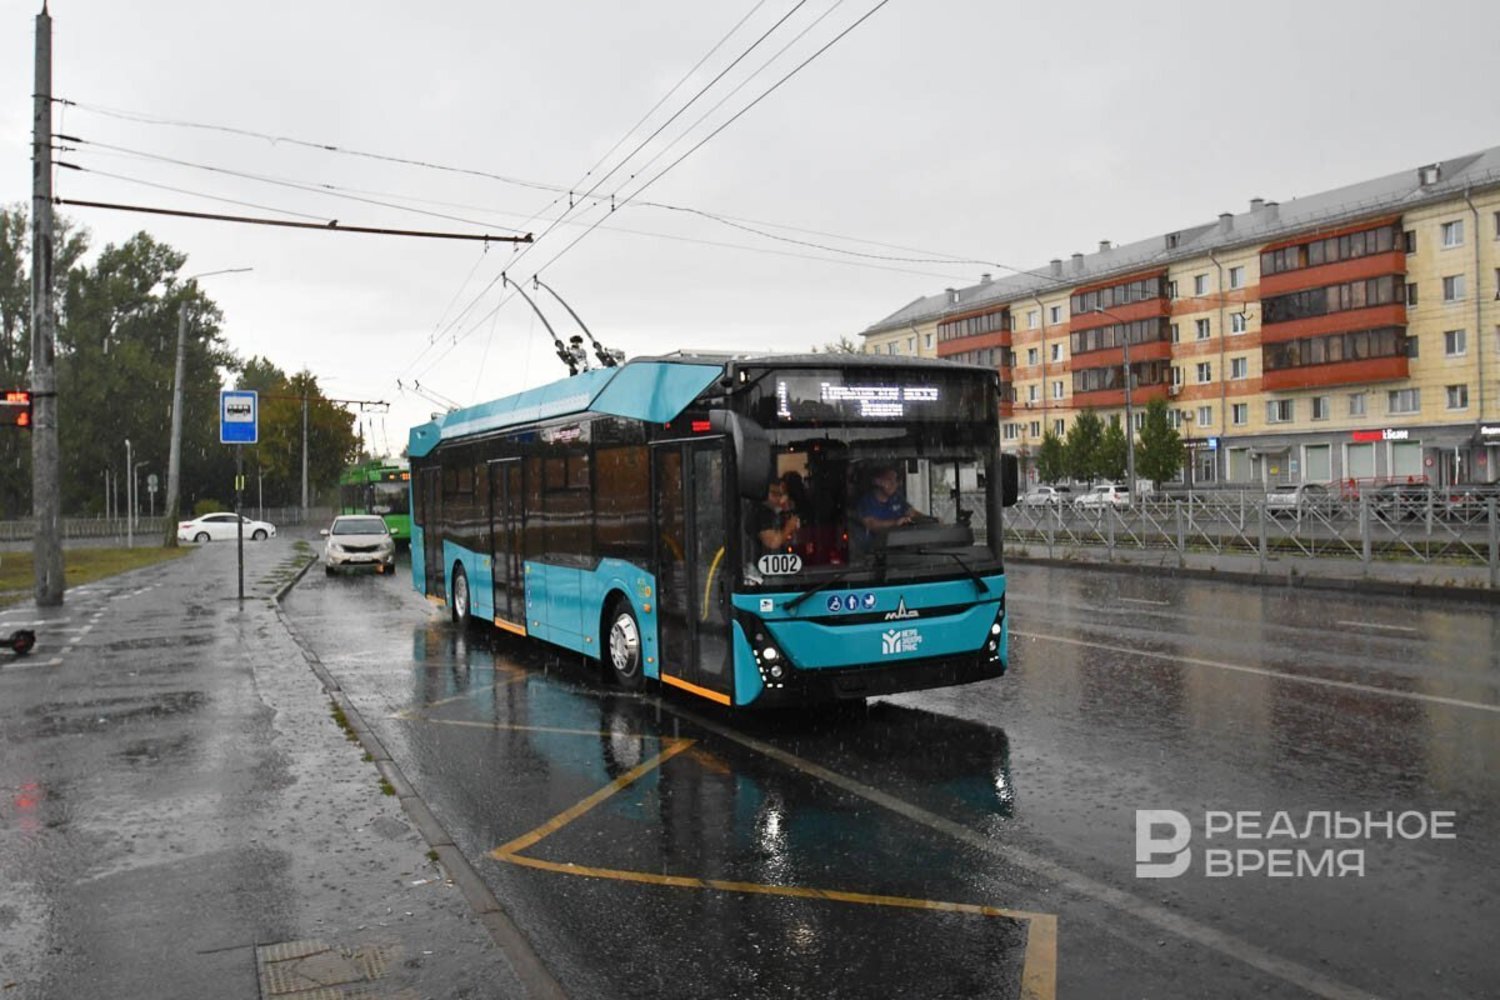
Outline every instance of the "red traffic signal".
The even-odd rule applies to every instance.
[[[5,390],[0,401],[0,426],[12,426],[29,429],[32,425],[32,393],[27,390]]]

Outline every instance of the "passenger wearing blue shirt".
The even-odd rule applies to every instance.
[[[900,475],[894,467],[884,467],[877,471],[871,482],[871,489],[858,502],[855,511],[858,524],[863,530],[859,533],[861,542],[867,546],[876,535],[882,535],[894,528],[912,524],[916,519],[925,515],[910,505],[900,493]]]

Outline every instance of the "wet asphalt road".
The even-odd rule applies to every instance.
[[[1500,879],[1494,868],[1500,776],[1500,618],[1491,607],[1322,594],[1020,565],[1011,567],[1012,673],[998,681],[883,700],[852,710],[732,716],[683,695],[623,697],[574,657],[481,627],[464,632],[410,589],[409,576],[306,577],[285,599],[286,612],[570,995],[593,996],[1014,996],[1048,989],[1054,964],[1058,996],[1484,996],[1497,992]],[[1208,811],[1288,815],[1303,834],[1310,814],[1452,813],[1453,839],[1282,837],[1203,840]],[[1361,851],[1363,874],[1214,877],[1204,868],[1204,847]],[[1177,810],[1191,826],[1193,866],[1175,879],[1136,878],[1136,810]]]

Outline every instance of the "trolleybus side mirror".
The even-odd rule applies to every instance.
[[[738,492],[746,499],[763,499],[772,476],[773,464],[769,439],[762,428],[753,420],[728,410],[716,409],[709,412],[710,426],[714,431],[727,434],[733,445],[736,463]]]
[[[1013,506],[1017,503],[1019,496],[1019,464],[1018,459],[1015,455],[1001,454],[1001,502],[1003,507]]]

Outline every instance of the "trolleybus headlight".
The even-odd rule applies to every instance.
[[[782,667],[778,664],[769,667],[769,673],[771,678],[779,680],[783,675],[784,672]]]
[[[762,658],[768,662],[773,662],[777,660],[779,656],[778,651],[773,647],[767,647],[762,652]],[[773,673],[779,676],[779,667]]]
[[[998,636],[1002,630],[1002,625],[998,622],[993,623],[990,631],[992,635]]]

